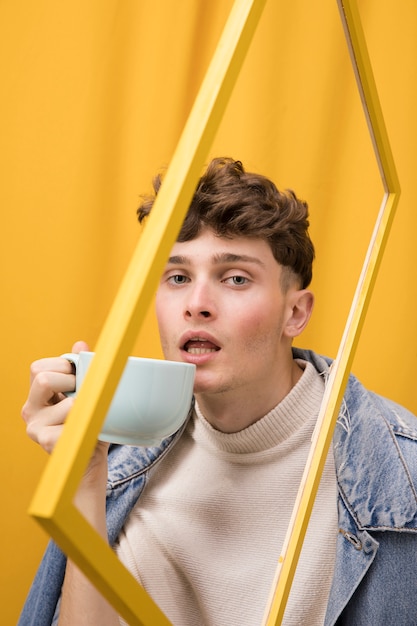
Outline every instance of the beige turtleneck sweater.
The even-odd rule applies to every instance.
[[[312,434],[323,394],[324,382],[311,364],[300,362],[305,371],[294,388],[277,406],[259,421],[238,433],[226,434],[213,429],[198,409],[179,442],[152,471],[147,486],[122,531],[116,550],[119,557],[156,602],[175,626],[261,626],[276,568],[310,446]],[[284,617],[284,626],[318,626],[323,624],[333,574],[337,529],[337,495],[333,454],[329,453]]]

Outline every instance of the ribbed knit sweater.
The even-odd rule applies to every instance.
[[[303,375],[288,395],[271,411],[256,423],[237,433],[227,434],[217,431],[207,422],[197,406],[194,416],[180,440],[172,450],[152,471],[147,486],[127,522],[116,546],[118,556],[149,593],[175,626],[261,626],[278,561],[311,443],[311,438],[323,395],[324,381],[311,364],[299,362],[304,369]],[[337,531],[337,495],[333,456],[330,450],[283,620],[284,626],[318,626],[323,624],[333,572]]]

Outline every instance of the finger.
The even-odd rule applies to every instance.
[[[60,425],[50,426],[40,429],[37,433],[37,438],[33,440],[36,441],[46,452],[50,454],[53,450],[62,432],[63,426],[62,424]]]
[[[52,403],[40,406],[34,402],[31,397],[29,397],[21,409],[21,416],[26,423],[26,427],[36,428],[50,425],[55,425],[64,423],[69,412],[74,402],[74,398],[70,398],[66,397],[61,401],[54,404]]]
[[[63,399],[63,394],[75,390],[75,375],[71,373],[65,374],[53,371],[40,371],[35,377],[30,388],[28,398],[28,402],[36,408],[40,409],[47,405],[55,404]]]
[[[65,422],[70,409],[73,403],[73,398],[66,398],[65,400],[56,405],[43,407],[41,410],[32,411],[29,402],[22,408],[22,416],[26,424],[26,431],[28,436],[34,441],[39,444],[48,452],[52,450],[61,432],[62,427]]]
[[[53,357],[51,358],[45,358],[37,360],[32,363],[30,367],[30,382],[32,383],[38,374],[45,372],[51,371],[56,372],[60,372],[66,374],[72,373],[72,364],[66,359],[59,357]]]
[[[72,348],[72,352],[77,354],[82,351],[89,351],[89,347],[87,343],[83,341],[79,341],[75,342]]]
[[[67,398],[56,404],[44,406],[40,408],[31,403],[29,399],[22,408],[22,418],[26,423],[26,427],[30,430],[29,434],[31,438],[37,440],[37,437],[30,435],[32,433],[45,427],[59,425],[64,423],[71,408],[74,402],[74,398]]]

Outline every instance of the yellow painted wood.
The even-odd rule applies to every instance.
[[[55,514],[53,519],[45,519],[42,525],[53,537],[56,542],[65,553],[82,568],[83,572],[95,585],[131,626],[167,626],[171,623],[151,598],[124,566],[114,552],[85,519],[74,506],[70,505],[68,508],[62,507]]]
[[[380,170],[385,192],[348,318],[338,353],[330,372],[310,451],[277,569],[263,623],[267,626],[278,626],[282,621],[305,535],[338,415],[345,388],[373,289],[400,194],[400,187],[374,79],[358,10],[354,0],[338,0],[339,6],[358,86]]]
[[[375,154],[379,167],[385,191],[400,194],[400,186],[391,148],[384,121],[383,114],[372,70],[370,59],[367,50],[365,37],[362,27],[356,0],[337,0],[348,47],[350,54],[359,92],[367,121],[370,134],[373,143]]]
[[[97,437],[127,357],[140,328],[171,248],[175,241],[207,153],[222,116],[263,9],[266,0],[236,0],[197,98],[178,145],[143,235],[135,251],[119,291],[97,344],[96,354],[69,416],[62,435],[48,463],[30,506],[29,513],[40,523],[129,623],[153,626],[163,626],[168,623],[166,619],[147,595],[111,554],[109,549],[71,503],[95,445]]]

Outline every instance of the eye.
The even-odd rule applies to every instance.
[[[175,274],[168,277],[167,282],[170,284],[177,285],[181,285],[185,284],[189,282],[189,278],[185,275],[179,274]]]
[[[240,275],[234,275],[224,279],[224,282],[228,284],[232,284],[234,286],[243,286],[249,283],[249,279],[247,277]]]

